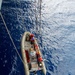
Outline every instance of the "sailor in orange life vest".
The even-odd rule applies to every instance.
[[[31,44],[34,44],[34,40],[35,42],[34,38],[34,34],[30,34],[30,38]]]
[[[43,60],[40,54],[40,51],[36,51],[36,53],[38,64],[41,68],[42,65],[41,63]]]

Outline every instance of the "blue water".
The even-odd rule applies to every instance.
[[[47,71],[47,75],[75,75],[75,1],[73,0],[43,0],[42,3],[42,19],[41,17],[42,23],[42,28],[41,33],[42,31],[41,38],[39,39],[41,42],[41,44],[40,44],[42,48],[41,47],[43,57],[45,62]],[[35,26],[35,10],[31,8],[34,8],[34,3],[29,0],[3,0],[2,6],[2,10],[1,11],[6,22],[8,28],[16,46],[21,56],[21,49],[20,44],[22,35],[25,31],[29,31],[33,33],[37,32],[36,31]],[[24,73],[24,69],[23,65],[18,56],[13,46],[9,37],[2,21],[1,16],[0,19],[0,75],[25,75]],[[38,75],[40,75],[39,72]],[[38,37],[37,35],[36,37]]]

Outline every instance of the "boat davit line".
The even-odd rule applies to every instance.
[[[21,48],[22,56],[24,63],[25,74],[27,75],[31,75],[29,74],[33,72],[34,73],[35,73],[40,70],[42,71],[44,75],[46,75],[46,70],[44,62],[42,58],[42,55],[40,50],[36,39],[33,34],[32,34],[29,32],[25,32],[22,37],[21,44]]]

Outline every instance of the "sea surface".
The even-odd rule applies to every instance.
[[[35,34],[35,36],[38,40],[38,41],[42,54],[46,66],[47,72],[47,74],[45,75],[75,75],[75,0],[42,0],[41,13],[41,26],[40,23],[40,19],[39,14],[40,16],[38,1],[32,0],[3,0],[2,4],[2,8],[1,11],[7,26],[11,35],[16,46],[18,51],[20,54],[21,56],[21,38],[24,32],[27,31],[31,32],[31,33]],[[14,47],[10,39],[5,27],[1,18],[0,16],[0,75],[25,75],[24,70],[23,64],[20,59],[16,52]],[[38,75],[44,75],[42,74],[38,72]],[[36,15],[38,15],[38,17],[36,21],[36,19]],[[39,10],[35,11],[36,7]],[[37,21],[37,23],[35,22]]]

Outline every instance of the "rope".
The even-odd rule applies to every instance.
[[[38,4],[37,4],[37,1],[35,0],[35,3],[36,3],[36,7],[35,7],[35,18],[36,20],[35,21],[36,22],[36,31],[38,35],[40,31],[40,34],[41,34],[41,27],[43,27],[41,26],[41,2],[42,2],[42,0],[38,0]],[[38,5],[38,6],[37,6]]]
[[[40,35],[41,33],[41,27],[42,29],[41,22],[41,6],[42,0],[40,0],[39,4],[40,2],[40,9],[39,7],[40,11],[39,9],[40,17]]]
[[[13,45],[16,51],[16,52],[18,55],[23,64],[24,64],[24,62],[21,57],[18,51],[16,46],[15,45],[10,33],[8,29],[4,19],[1,12],[0,13],[1,17],[3,22],[8,34]]]
[[[38,33],[38,18],[37,11],[38,13],[37,9],[37,5],[38,5],[36,0],[35,1],[36,4],[35,9],[35,17],[36,29],[36,33]]]

